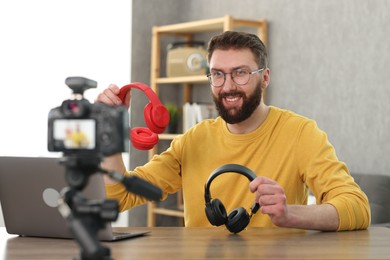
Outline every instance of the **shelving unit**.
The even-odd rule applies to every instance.
[[[182,96],[183,102],[191,102],[192,87],[197,84],[204,84],[208,82],[206,75],[194,76],[172,77],[163,77],[160,66],[161,56],[161,36],[181,37],[185,41],[191,41],[196,34],[200,33],[218,31],[239,30],[244,31],[248,28],[256,29],[258,35],[263,42],[267,45],[267,24],[264,19],[256,20],[237,19],[227,15],[219,18],[196,21],[169,25],[153,27],[152,32],[151,63],[151,72],[150,85],[155,92],[159,95],[159,91],[160,85],[169,84],[173,84],[183,88],[183,92]],[[182,202],[181,192],[178,192],[178,204],[176,209],[159,208],[155,202],[148,203],[148,226],[152,227],[156,225],[155,216],[159,214],[177,217],[184,217]],[[160,140],[171,140],[177,135],[173,134],[159,134]],[[156,147],[149,151],[149,160],[158,152]]]

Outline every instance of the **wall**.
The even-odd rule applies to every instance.
[[[390,2],[385,0],[372,1],[368,0],[330,0],[326,1],[316,0],[274,0],[270,1],[264,0],[157,0],[151,1],[133,0],[133,49],[132,70],[133,80],[149,83],[150,49],[151,29],[153,25],[162,25],[220,17],[228,14],[238,18],[254,19],[265,18],[269,23],[268,43],[270,56],[271,82],[267,95],[267,103],[291,110],[316,120],[321,128],[326,131],[331,142],[335,146],[339,158],[347,163],[352,172],[376,173],[390,175],[390,166],[387,158],[390,153],[390,120],[388,114],[390,110],[390,79],[388,75],[390,64],[390,26]],[[146,100],[138,99],[133,103],[133,124],[138,125],[143,124],[143,118],[135,116],[143,109]],[[147,161],[147,153],[132,150],[130,168],[143,164]],[[146,209],[141,209],[139,214],[143,215]]]
[[[71,91],[64,83],[67,76],[83,76],[96,80],[99,88],[85,92],[85,97],[91,101],[95,99],[96,95],[111,83],[126,84],[130,82],[131,74],[130,52],[131,48],[131,1],[77,0],[58,1],[42,0],[1,0],[0,5],[0,85],[1,93],[0,110],[2,121],[0,131],[0,156],[61,156],[47,151],[47,118],[49,110],[54,107],[61,105],[62,101],[69,98]],[[127,225],[127,218],[122,219],[121,225]],[[2,217],[0,213],[0,227],[2,224]]]
[[[47,115],[50,109],[61,104],[63,100],[69,98],[71,91],[64,83],[67,76],[83,76],[96,80],[99,88],[85,92],[87,98],[93,101],[97,93],[113,82],[124,84],[130,82],[130,55],[131,1],[118,1],[108,2],[101,0],[96,1],[92,0],[80,1],[21,0],[17,1],[7,0],[0,2],[0,33],[1,37],[0,48],[0,65],[1,71],[0,84],[2,92],[2,100],[0,104],[1,117],[3,122],[0,137],[0,155],[29,155],[33,156],[50,155],[47,149]]]

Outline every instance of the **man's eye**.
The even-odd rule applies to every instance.
[[[236,70],[234,71],[234,75],[239,76],[243,76],[247,74],[248,72],[245,70],[243,70],[239,69],[241,70]]]
[[[225,74],[220,71],[216,71],[212,73],[213,77],[220,78],[224,76],[224,75]]]

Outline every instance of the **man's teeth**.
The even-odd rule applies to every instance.
[[[225,99],[229,102],[233,102],[238,100],[240,98],[236,97],[229,98],[228,97]]]

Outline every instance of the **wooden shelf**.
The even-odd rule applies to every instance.
[[[180,134],[159,134],[159,139],[162,140],[172,140],[178,135]]]
[[[156,81],[157,84],[161,84],[186,83],[208,83],[208,80],[206,75],[201,75],[197,76],[193,76],[177,77],[165,77],[157,78]]]
[[[184,217],[184,213],[183,210],[177,209],[158,208],[155,208],[154,211],[155,214],[160,214],[170,216],[180,217]]]
[[[209,19],[198,21],[189,22],[177,24],[156,27],[156,32],[166,34],[193,34],[202,32],[224,30],[222,31],[230,30],[234,25],[234,28],[245,27],[263,27],[265,24],[265,20],[263,19],[257,21],[253,20],[241,19],[236,19],[228,15],[220,18]]]

